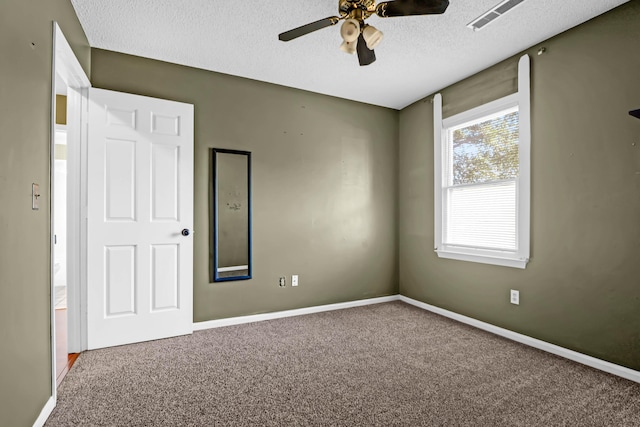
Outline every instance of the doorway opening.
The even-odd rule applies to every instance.
[[[67,135],[67,85],[58,73],[56,73],[55,96],[56,100],[55,121],[55,133],[53,151],[52,191],[53,203],[53,301],[55,316],[55,328],[56,384],[59,385],[66,374],[72,366],[78,355],[69,351],[68,342],[68,315],[67,292],[68,283],[67,276],[68,263],[67,252],[67,209],[69,202],[67,195],[67,154],[68,150]]]
[[[81,311],[83,310],[81,293],[82,273],[82,251],[81,190],[81,171],[80,156],[82,139],[81,122],[82,107],[90,82],[58,25],[54,21],[53,28],[53,49],[51,109],[50,181],[51,207],[51,332],[52,400],[55,407],[57,387],[75,361],[78,353],[82,350]]]

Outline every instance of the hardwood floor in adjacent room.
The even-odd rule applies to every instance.
[[[56,343],[56,383],[59,386],[63,379],[75,362],[79,354],[80,353],[73,353],[69,354],[67,348],[67,312],[66,308],[55,310]]]

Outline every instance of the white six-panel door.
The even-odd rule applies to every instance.
[[[93,349],[192,333],[193,255],[192,225],[193,221],[193,105],[92,88],[89,94],[87,173],[87,345]]]

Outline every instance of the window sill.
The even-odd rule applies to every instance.
[[[436,250],[438,257],[448,259],[472,262],[495,265],[516,268],[525,269],[529,259],[522,259],[499,257],[474,254],[468,254],[457,252],[441,250]]]

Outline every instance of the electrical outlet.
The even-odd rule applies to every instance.
[[[280,277],[279,280],[279,286],[281,287],[285,287],[286,285],[286,278],[284,277]]]
[[[519,305],[519,291],[517,290],[510,290],[510,301],[512,304]]]
[[[292,279],[291,286],[293,287],[297,287],[298,285],[298,275],[292,275]]]

